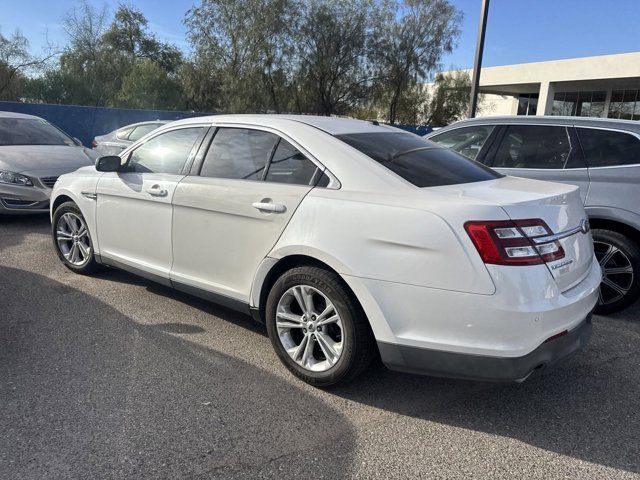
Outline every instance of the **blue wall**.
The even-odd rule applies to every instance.
[[[72,136],[77,138],[86,146],[90,147],[94,136],[105,134],[125,125],[150,120],[177,120],[183,118],[208,115],[204,113],[177,111],[129,109],[48,104],[35,104],[15,102],[0,101],[0,111],[8,111],[34,115],[45,119],[63,130]],[[395,127],[420,135],[425,135],[431,131],[433,127],[421,125],[410,125],[396,124]]]
[[[429,133],[433,130],[433,126],[423,125],[419,125],[397,124],[393,125],[393,126],[409,132],[414,133],[418,135],[423,136]]]
[[[125,109],[68,105],[38,104],[0,101],[0,111],[8,111],[34,115],[42,118],[59,127],[70,135],[77,138],[86,146],[90,146],[94,136],[105,134],[122,126],[137,122],[160,119],[165,120],[175,120],[183,118],[205,115],[204,113],[185,112],[181,111],[150,110]]]

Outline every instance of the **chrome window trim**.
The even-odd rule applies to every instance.
[[[585,171],[589,169],[586,167],[558,168],[549,169],[539,168],[530,168],[524,167],[520,168],[516,167],[489,167],[498,170],[516,170],[539,171],[543,171],[541,172],[550,171]]]
[[[611,166],[589,167],[589,170],[611,169],[625,168],[634,167],[640,167],[640,163],[636,163],[634,164],[628,164],[613,166]]]

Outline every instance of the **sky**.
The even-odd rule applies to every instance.
[[[491,0],[487,27],[483,65],[491,66],[636,51],[640,50],[640,0]],[[39,53],[47,42],[60,46],[65,44],[65,35],[62,26],[62,17],[77,5],[77,0],[0,0],[0,33],[7,35],[18,29],[28,38],[34,53]],[[129,0],[126,2],[141,10],[149,21],[149,26],[160,39],[171,42],[184,49],[188,49],[183,21],[185,12],[198,0]],[[481,0],[452,0],[453,4],[464,14],[458,46],[441,60],[444,70],[472,67],[473,62]],[[93,4],[99,7],[105,4],[113,11],[117,8],[118,0],[89,0]]]

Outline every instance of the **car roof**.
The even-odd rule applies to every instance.
[[[269,120],[283,120],[305,124],[319,129],[332,135],[336,135],[358,133],[373,133],[382,131],[403,132],[402,130],[390,126],[378,124],[377,122],[367,121],[349,118],[324,116],[302,115],[264,114],[235,114],[233,115],[218,115],[198,117],[192,117],[188,119],[179,120],[173,124],[186,124],[208,122],[253,123],[260,125],[268,124]]]
[[[435,135],[451,129],[469,125],[517,124],[541,124],[570,125],[590,127],[606,128],[616,130],[624,130],[636,133],[640,133],[640,122],[636,121],[604,118],[565,116],[488,116],[458,121],[433,133]]]
[[[21,113],[4,111],[0,111],[0,118],[16,118],[29,119],[44,120],[40,117]]]

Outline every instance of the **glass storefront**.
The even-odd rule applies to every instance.
[[[555,93],[552,112],[552,115],[571,116],[598,117],[603,116],[605,105],[606,95],[606,91],[582,91],[580,92],[559,92]]]
[[[640,120],[640,90],[613,90],[608,114],[608,118],[612,118],[634,120]]]
[[[536,115],[537,106],[538,102],[539,94],[537,93],[533,93],[529,94],[523,94],[519,95],[519,98],[517,115]]]

